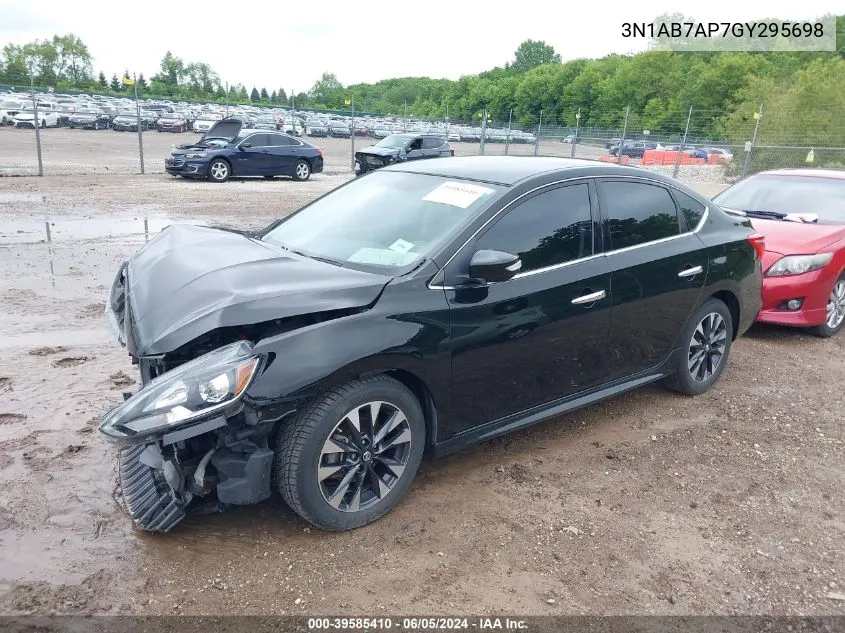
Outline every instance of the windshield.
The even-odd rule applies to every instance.
[[[380,147],[392,149],[400,149],[405,147],[408,143],[410,139],[407,137],[394,135],[385,138],[374,145],[376,147]]]
[[[781,175],[759,175],[745,179],[714,198],[714,202],[725,208],[743,211],[769,211],[786,214],[818,214],[818,222],[824,224],[845,224],[845,179]]]
[[[78,114],[97,114],[98,112],[97,110],[91,109],[83,109],[85,108],[76,110],[77,115]]]
[[[460,225],[470,221],[502,188],[473,182],[450,180],[444,177],[402,172],[375,172],[335,190],[287,218],[262,237],[267,241],[316,258],[325,258],[352,268],[394,273],[399,269],[415,264],[428,255],[443,239]]]
[[[276,119],[274,117],[270,116],[261,116],[257,118],[257,122],[266,123],[276,123]]]

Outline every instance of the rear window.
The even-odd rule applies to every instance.
[[[688,230],[695,230],[703,217],[706,209],[704,205],[690,196],[678,190],[674,190],[673,193],[684,221]]]

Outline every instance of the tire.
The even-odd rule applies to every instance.
[[[843,274],[837,280],[832,287],[827,306],[826,319],[825,323],[810,329],[811,333],[822,338],[826,338],[836,335],[845,325],[845,274]]]
[[[732,344],[733,326],[731,314],[725,303],[712,297],[698,309],[688,321],[680,337],[680,349],[676,356],[674,372],[665,379],[664,383],[668,388],[689,396],[699,395],[709,390],[719,378],[728,360]]]
[[[226,182],[231,175],[231,167],[229,163],[222,159],[216,159],[209,165],[208,174],[208,179],[213,182],[220,183]]]
[[[42,120],[41,123],[41,129],[46,129],[47,126],[46,121],[47,120]]]
[[[93,129],[95,130],[99,130],[99,123],[95,121]]]
[[[309,163],[305,159],[301,159],[296,162],[294,172],[293,179],[297,181],[306,181],[310,178],[311,172],[311,167]]]
[[[325,530],[344,531],[368,524],[391,510],[408,489],[421,462],[426,434],[423,412],[415,396],[402,384],[385,375],[375,375],[348,383],[321,395],[282,428],[277,437],[273,473],[275,484],[287,504],[306,521]],[[350,416],[359,420],[360,437],[370,438],[356,442]],[[331,450],[342,446],[337,443],[328,443],[331,436],[343,442],[350,451]],[[375,418],[376,424],[371,426],[373,403],[378,403]],[[395,466],[388,467],[383,460],[390,460]],[[323,468],[322,479],[317,467]]]

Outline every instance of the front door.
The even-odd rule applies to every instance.
[[[607,259],[611,273],[612,304],[606,380],[613,380],[656,367],[669,357],[684,325],[697,305],[706,279],[708,264],[706,248],[678,209],[670,189],[656,182],[639,179],[598,179],[598,185],[607,249]]]
[[[443,438],[598,385],[604,376],[602,365],[610,322],[610,275],[602,255],[594,255],[594,242],[597,238],[593,214],[598,217],[594,186],[587,180],[573,184],[548,186],[516,204],[468,243],[445,270],[446,295],[450,305],[452,369],[452,415],[441,427]],[[523,262],[521,272],[508,281],[477,288],[460,287],[460,279],[468,274],[468,263],[473,253],[484,248],[518,254]]]
[[[264,175],[267,171],[270,160],[270,140],[268,134],[261,133],[251,135],[239,143],[237,152],[231,155],[234,176],[249,176]]]

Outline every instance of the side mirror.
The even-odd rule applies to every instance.
[[[242,143],[239,147],[240,150],[243,150],[251,147],[253,146],[249,143]]]
[[[518,255],[494,250],[479,250],[471,258],[469,269],[469,276],[473,279],[480,279],[487,283],[502,282],[512,278],[522,269],[522,262]]]

